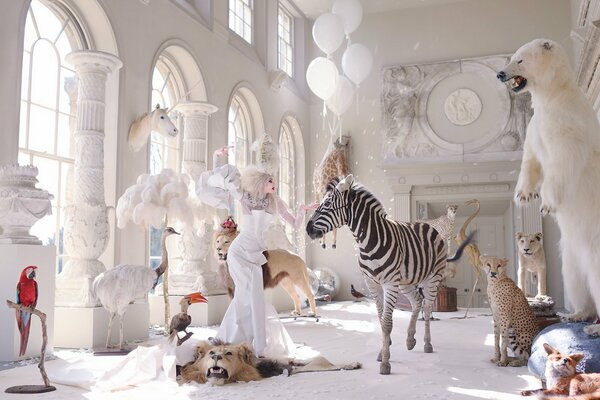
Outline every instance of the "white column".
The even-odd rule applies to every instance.
[[[208,156],[207,151],[208,127],[209,116],[218,110],[218,107],[205,102],[195,102],[191,101],[180,104],[174,109],[182,114],[184,119],[183,158],[183,171],[190,175],[192,182],[196,182],[202,172],[206,170]]]
[[[178,242],[183,259],[178,265],[171,268],[169,272],[169,292],[173,295],[183,295],[198,290],[205,294],[215,294],[224,292],[219,287],[217,279],[216,266],[212,252],[213,222],[211,216],[207,215],[201,220],[192,217],[185,224]],[[208,124],[209,116],[219,109],[210,103],[189,101],[178,105],[175,109],[182,114],[184,119],[183,158],[183,172],[188,174],[191,179],[190,196],[195,196],[195,183],[207,167],[207,142],[209,125]]]
[[[90,284],[96,276],[105,270],[105,266],[98,259],[106,248],[109,238],[109,226],[104,194],[104,139],[106,82],[108,74],[121,68],[122,62],[116,57],[107,53],[96,51],[75,51],[66,56],[66,61],[73,65],[78,76],[77,113],[74,133],[75,145],[75,164],[71,203],[65,209],[64,243],[68,260],[62,271],[57,277],[56,305],[60,306],[93,307],[97,305],[90,291]]]
[[[411,221],[410,205],[411,201],[411,195],[412,185],[401,185],[394,188],[394,219],[398,221],[407,222]]]

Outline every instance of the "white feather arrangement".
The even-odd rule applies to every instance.
[[[176,173],[169,169],[163,169],[160,174],[154,175],[143,174],[138,177],[135,184],[126,189],[125,193],[119,198],[116,209],[117,223],[118,227],[122,229],[131,221],[135,224],[160,228],[165,221],[165,217],[168,213],[169,218],[174,218],[184,222],[193,217],[188,202],[188,187],[189,179],[187,175]]]

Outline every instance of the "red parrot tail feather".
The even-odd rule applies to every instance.
[[[20,349],[19,356],[25,355],[27,347],[30,329],[31,317],[31,313],[22,311],[17,311],[17,318],[18,326],[20,333]]]

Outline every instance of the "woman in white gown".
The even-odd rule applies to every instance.
[[[273,306],[265,300],[263,285],[262,266],[267,261],[262,251],[274,248],[266,236],[279,215],[297,230],[302,224],[306,210],[313,209],[315,205],[309,206],[300,205],[298,214],[294,216],[289,212],[288,207],[276,194],[276,184],[273,176],[253,166],[249,166],[242,171],[241,184],[242,192],[240,201],[242,209],[241,233],[234,239],[228,251],[227,262],[230,274],[235,284],[235,294],[225,314],[216,337],[231,344],[245,342],[251,345],[257,355],[277,358],[284,357],[292,357],[295,349],[293,342],[279,319]]]

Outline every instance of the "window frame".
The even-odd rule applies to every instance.
[[[229,0],[228,13],[228,28],[250,45],[254,45],[254,0]],[[248,21],[243,14],[247,9],[250,16]],[[238,22],[241,22],[241,32],[236,27]],[[238,8],[241,8],[242,15],[239,15],[239,11]]]
[[[280,153],[278,175],[278,183],[280,196],[286,203],[292,211],[296,209],[297,198],[296,189],[296,151],[294,143],[294,133],[292,128],[287,121],[283,121],[280,127],[278,144]],[[297,230],[286,223],[285,228],[289,241],[296,247],[298,247],[298,237]],[[287,172],[288,177],[283,176]],[[283,195],[287,191],[287,196]]]
[[[278,5],[277,24],[277,68],[285,72],[290,78],[294,79],[294,63],[295,55],[294,57],[295,46],[294,27],[295,29],[294,17],[290,11],[280,2]],[[282,13],[284,17],[289,18],[289,26],[288,33],[289,37],[285,38],[281,36],[281,31],[283,27],[281,23]],[[282,42],[285,43],[286,51],[286,56],[285,58],[286,62],[289,66],[289,72],[286,67],[281,65],[282,49]]]
[[[56,181],[52,182],[52,187],[56,186],[57,193],[53,193],[52,206],[54,225],[54,237],[40,238],[44,244],[53,243],[56,247],[56,272],[60,274],[67,256],[64,245],[65,207],[71,204],[68,181],[74,174],[75,162],[74,129],[76,104],[65,88],[66,78],[78,77],[75,70],[64,61],[65,56],[72,51],[90,49],[89,36],[82,23],[70,9],[66,3],[59,0],[55,1],[32,0],[28,8],[25,23],[25,33],[23,39],[23,56],[20,100],[21,110],[19,129],[18,152],[19,163],[37,165],[41,163],[33,160],[40,159],[55,163],[58,175]],[[56,57],[56,96],[52,105],[38,103],[32,99],[32,89],[34,85],[34,71],[36,46],[41,40],[51,45]],[[53,148],[51,152],[32,147],[31,138],[32,133],[31,116],[34,107],[51,112],[54,120],[53,133]],[[36,15],[36,7],[43,7],[58,20],[60,27],[54,38],[43,36],[41,26],[43,15]],[[59,142],[61,138],[69,142],[68,156],[59,152]],[[61,38],[66,38],[69,46],[68,51],[61,52],[58,43]],[[66,132],[61,129],[61,117],[66,120]],[[49,78],[49,74],[44,72],[39,76]],[[61,104],[64,95],[66,98],[67,104]],[[34,226],[31,233],[35,234],[36,227]],[[68,106],[68,112],[61,107]],[[41,182],[41,187],[48,186]]]

